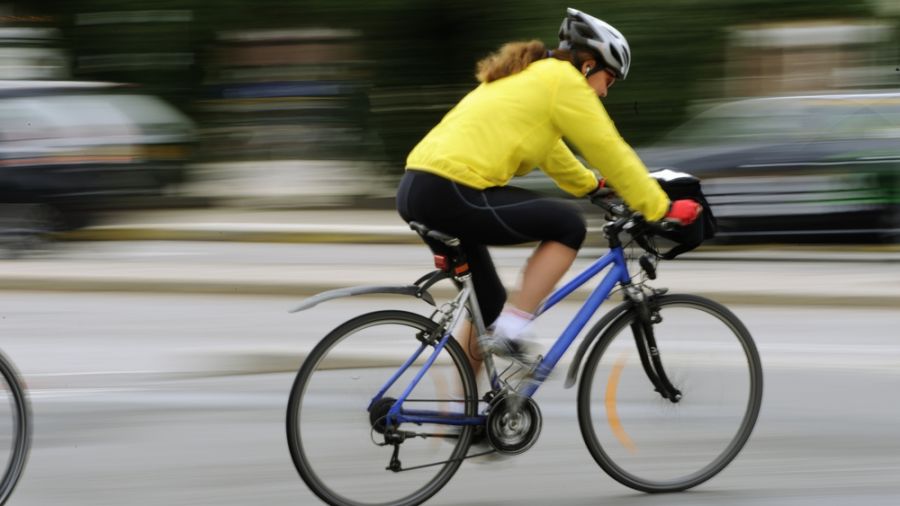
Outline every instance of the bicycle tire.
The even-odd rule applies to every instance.
[[[665,295],[654,298],[663,322],[654,324],[654,333],[665,372],[684,396],[677,404],[665,399],[655,390],[636,355],[637,348],[630,325],[638,315],[632,308],[614,320],[606,330],[593,328],[589,339],[604,331],[588,357],[580,382],[578,396],[579,425],[587,448],[601,468],[614,479],[630,488],[649,493],[684,491],[705,482],[723,470],[739,453],[749,438],[759,414],[763,388],[762,367],[757,349],[748,330],[732,312],[714,301],[693,295]],[[605,420],[599,421],[594,416],[597,374],[608,370],[603,401]],[[696,381],[692,374],[717,374],[714,381]],[[717,436],[722,444],[706,454],[705,450]],[[663,452],[680,444],[687,446],[672,452],[672,460]],[[737,422],[736,430],[715,427],[722,420],[725,426]],[[713,409],[709,408],[715,400],[722,400],[727,406]],[[678,436],[666,437],[665,430],[678,431]],[[697,469],[682,470],[697,460]],[[733,391],[725,392],[728,385],[738,385]],[[690,409],[696,409],[701,415],[692,415]]]
[[[0,506],[7,501],[21,477],[28,457],[31,437],[31,421],[29,405],[24,387],[14,366],[4,355],[0,352],[0,375],[6,389],[11,412],[9,417],[4,417],[3,423],[10,423],[12,430],[12,435],[6,467],[0,480]]]
[[[413,446],[410,451],[428,454],[450,449],[446,461],[430,469],[440,468],[430,478],[421,477],[425,485],[411,484],[407,486],[400,474],[384,470],[393,449],[389,446],[379,447],[344,448],[354,436],[361,443],[360,431],[367,430],[372,437],[374,424],[368,419],[367,404],[383,384],[385,375],[390,377],[421,343],[411,338],[417,333],[434,331],[437,326],[435,322],[418,314],[401,311],[379,311],[359,316],[337,327],[318,343],[304,361],[294,381],[289,400],[286,420],[289,449],[297,471],[310,490],[328,504],[335,506],[411,506],[420,504],[438,492],[453,476],[467,452],[474,428],[468,425],[458,429],[458,438],[434,441],[431,446]],[[450,401],[461,403],[467,416],[475,416],[477,408],[477,395],[475,379],[462,347],[451,337],[446,342],[439,359],[427,372],[427,376],[441,377],[446,389],[461,388],[462,400]],[[353,339],[358,336],[377,346],[390,337],[395,346],[400,345],[404,351],[394,360],[391,352],[374,359],[369,354],[362,358],[349,358],[345,351],[353,347]],[[352,407],[346,416],[333,420],[317,406],[324,406],[334,412],[342,408],[333,406],[346,401]],[[370,456],[378,466],[375,481],[359,476],[369,468],[359,468],[363,459]],[[436,378],[432,384],[423,378],[409,397],[411,401],[420,389],[432,394],[429,389],[441,389]],[[349,484],[342,464],[350,459],[358,469]],[[338,462],[336,471],[314,460],[330,461],[343,458],[335,455],[343,452],[347,458]],[[397,490],[405,485],[412,491],[398,492],[402,497],[385,497],[396,484]],[[353,431],[329,434],[343,420]],[[418,437],[401,444],[401,459],[407,450],[405,445],[420,442]],[[331,391],[348,384],[348,392],[335,395]],[[428,345],[419,361],[423,361],[435,347]],[[401,378],[396,387],[401,390],[409,383]],[[335,438],[334,449],[325,438],[330,435]],[[370,383],[357,380],[364,378],[380,378]],[[412,473],[431,474],[427,468]],[[386,360],[390,365],[380,366],[377,360]],[[410,342],[408,347],[402,347],[408,335]],[[458,374],[458,384],[453,383],[453,374]],[[347,340],[343,354],[338,348]],[[453,449],[443,445],[454,440]],[[322,457],[312,457],[321,448]],[[344,360],[348,365],[341,365],[337,360]],[[411,482],[419,479],[412,475]],[[418,360],[410,369],[419,365]],[[364,490],[370,485],[373,490]]]

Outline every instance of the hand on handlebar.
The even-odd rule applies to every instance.
[[[591,203],[603,209],[612,215],[622,216],[627,212],[627,208],[612,188],[606,186],[605,179],[598,179],[598,185],[596,189],[587,194],[587,196]],[[607,219],[615,219],[611,216],[608,216]]]
[[[664,220],[673,221],[682,226],[691,224],[699,217],[703,209],[699,203],[690,199],[672,200],[669,211],[665,214]]]
[[[614,194],[614,191],[609,187],[606,184],[605,178],[599,178],[597,182],[597,187],[586,195],[592,202],[598,198],[604,198]]]
[[[684,226],[693,223],[703,211],[702,205],[691,199],[680,199],[671,202],[669,210],[658,224],[664,228],[670,228],[674,225]],[[610,213],[621,217],[631,213],[612,188],[606,186],[605,178],[598,181],[598,187],[587,195],[591,202]]]

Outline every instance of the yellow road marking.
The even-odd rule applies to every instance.
[[[619,381],[627,359],[625,356],[621,356],[614,365],[610,374],[605,394],[605,407],[609,424],[614,436],[618,439],[622,446],[632,453],[637,453],[636,446],[624,429],[617,412],[617,392]]]

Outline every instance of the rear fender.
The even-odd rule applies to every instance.
[[[408,295],[423,300],[433,306],[436,305],[434,298],[425,288],[413,284],[404,286],[360,286],[344,288],[326,291],[306,299],[301,305],[291,310],[291,314],[309,309],[321,303],[334,299],[346,297],[370,294],[387,294]]]

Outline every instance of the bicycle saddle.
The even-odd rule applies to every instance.
[[[430,228],[416,221],[409,222],[411,230],[416,231],[433,253],[435,258],[435,266],[444,271],[451,271],[456,266],[466,264],[466,258],[461,246],[461,240],[455,236]]]

